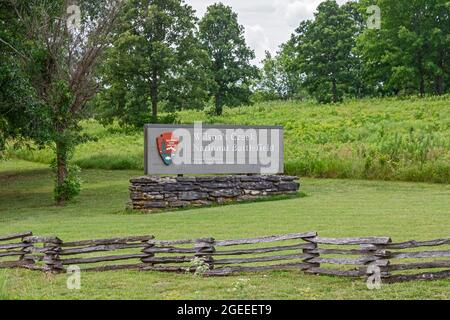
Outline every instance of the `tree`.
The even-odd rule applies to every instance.
[[[375,94],[384,95],[389,95],[395,92],[395,88],[391,85],[392,63],[396,60],[391,57],[391,50],[387,49],[388,44],[382,34],[381,30],[366,28],[358,38],[355,49],[361,57],[364,82],[368,86],[370,86]],[[360,11],[368,20],[368,15],[366,11],[369,6],[375,4],[370,0],[363,0],[361,3]],[[385,25],[381,19],[382,24],[381,25],[383,31],[385,29]]]
[[[348,67],[351,78],[351,81],[348,85],[346,94],[352,97],[359,98],[370,95],[374,95],[376,88],[366,81],[367,75],[365,72],[363,60],[361,55],[356,48],[357,41],[366,28],[367,24],[367,19],[361,11],[363,7],[367,11],[366,7],[361,5],[361,2],[348,2],[343,4],[341,8],[344,12],[348,14],[348,19],[351,21],[353,30],[353,36],[352,47]]]
[[[437,95],[441,95],[450,90],[450,24],[449,22],[450,18],[450,3],[447,1],[435,1],[431,7],[433,12],[431,16],[432,27],[432,31],[430,36],[432,52],[430,59],[431,61],[429,65],[434,86],[434,90]]]
[[[296,65],[296,61],[295,56],[297,55],[295,46],[293,42],[289,40],[289,41],[285,43],[280,46],[280,50],[277,55],[277,60],[281,70],[283,76],[282,77],[284,84],[286,92],[286,98],[291,99],[303,99],[307,94],[303,88],[304,80],[304,76],[300,71],[299,73]]]
[[[302,22],[291,39],[294,43],[297,51],[296,60],[298,73],[304,73],[305,79],[304,84],[311,94],[320,102],[326,103],[331,102],[335,103],[341,101],[345,93],[351,92],[350,88],[354,82],[354,74],[355,66],[358,62],[357,58],[352,52],[355,42],[357,31],[357,26],[350,10],[345,7],[341,7],[334,1],[329,0],[319,4],[314,21],[306,21]]]
[[[443,94],[446,90],[446,83],[448,83],[448,73],[450,40],[448,36],[450,32],[448,20],[450,11],[448,1],[442,0],[401,0],[397,1],[379,0],[375,3],[380,7],[382,15],[382,28],[378,30],[365,30],[358,42],[358,50],[363,57],[367,73],[387,91],[397,94],[403,92],[407,94],[417,93],[421,96],[430,93]],[[364,3],[366,7],[370,4],[366,0]]]
[[[262,66],[260,72],[260,80],[257,87],[259,92],[261,92],[264,100],[284,100],[297,98],[301,97],[301,84],[302,82],[300,74],[298,74],[296,70],[292,69],[292,54],[290,42],[282,45],[280,50],[274,58],[270,53],[266,51],[265,59],[262,62]]]
[[[63,204],[79,193],[80,187],[75,168],[69,167],[69,159],[74,147],[82,138],[79,133],[79,121],[83,118],[86,105],[97,91],[98,85],[95,76],[96,67],[104,50],[109,43],[115,21],[121,6],[121,0],[92,0],[78,1],[79,7],[70,7],[71,1],[61,0],[7,0],[5,5],[15,16],[17,26],[23,35],[20,46],[28,48],[15,56],[19,59],[16,66],[28,89],[32,89],[33,95],[37,101],[34,105],[40,109],[33,113],[42,123],[49,123],[47,135],[55,151],[54,167],[56,171],[55,198],[58,204]],[[78,15],[68,15],[69,9],[79,9],[82,14],[79,21],[80,25],[76,29],[71,22],[73,17],[78,22]],[[15,100],[8,98],[9,105]],[[16,53],[21,52],[15,48]]]
[[[257,77],[258,71],[256,67],[251,65],[251,60],[255,58],[254,52],[246,45],[243,26],[239,25],[237,14],[233,11],[231,7],[218,3],[208,7],[205,15],[201,20],[199,26],[200,38],[211,60],[209,71],[213,82],[209,89],[210,96],[214,97],[215,103],[215,111],[217,115],[222,114],[223,106],[237,106],[250,103],[251,88],[251,81]]]
[[[106,120],[120,119],[122,123],[140,126],[149,121],[158,122],[158,107],[161,102],[168,111],[192,108],[202,108],[207,98],[206,86],[208,81],[206,72],[208,59],[205,52],[201,48],[196,36],[196,24],[197,20],[191,6],[187,5],[181,0],[129,0],[121,16],[118,30],[119,36],[108,51],[104,67],[102,71],[102,79],[106,88],[99,99],[104,111],[103,116]]]
[[[46,134],[48,127],[48,122],[43,118],[39,116],[40,106],[38,101],[26,76],[21,69],[18,57],[23,56],[27,48],[24,41],[24,34],[17,20],[14,12],[8,4],[4,2],[0,2],[0,159],[4,154],[5,146],[7,140],[14,141],[14,146],[20,146],[32,139],[41,145],[48,138]]]
[[[259,84],[258,88],[263,94],[265,100],[270,100],[285,99],[287,94],[286,85],[284,81],[283,76],[282,70],[277,56],[273,57],[270,52],[266,51],[264,60],[262,62],[261,74],[260,76],[261,80]]]

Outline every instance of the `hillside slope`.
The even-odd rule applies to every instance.
[[[286,173],[314,177],[372,179],[450,183],[450,96],[434,98],[411,98],[406,100],[392,99],[371,99],[352,101],[337,105],[319,105],[311,103],[287,102],[273,102],[226,110],[221,117],[209,116],[204,111],[183,111],[178,114],[179,123],[192,123],[197,120],[207,123],[216,123],[250,125],[283,125],[285,129],[286,155]],[[84,130],[98,139],[78,146],[74,157],[75,163],[84,168],[121,169],[143,169],[143,134],[139,132],[130,133],[113,126],[106,128],[92,120],[83,123]],[[51,163],[52,154],[50,149],[32,151],[26,150],[13,151],[13,155],[21,159],[45,163]]]

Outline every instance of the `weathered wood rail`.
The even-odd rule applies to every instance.
[[[34,236],[32,232],[24,232],[0,237],[0,268],[24,268],[56,273],[65,271],[68,266],[75,265],[88,272],[132,269],[143,271],[174,272],[196,272],[202,266],[202,274],[206,276],[225,276],[245,272],[259,272],[273,270],[296,270],[311,274],[360,278],[371,276],[377,271],[383,283],[391,283],[415,280],[428,280],[450,278],[450,238],[424,241],[411,241],[394,244],[389,237],[330,238],[319,237],[316,232],[310,232],[241,239],[219,240],[208,238],[177,240],[158,240],[152,235],[64,242],[57,237],[44,237]]]
[[[26,243],[22,240],[26,237],[32,236],[32,232],[26,232],[24,233],[18,233],[4,236],[0,236],[0,268],[16,268],[26,266],[32,263],[32,261],[26,258],[27,252],[28,249],[34,245]]]
[[[376,244],[369,244],[364,246],[365,249],[380,251],[384,252],[384,259],[387,259],[389,263],[384,267],[385,271],[383,283],[391,283],[418,280],[430,280],[448,278],[450,277],[450,238],[441,239],[425,241],[417,241],[413,240],[406,242],[398,243]],[[431,270],[427,272],[418,272],[418,270],[423,270],[427,269]]]

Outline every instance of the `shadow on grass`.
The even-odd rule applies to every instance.
[[[213,208],[227,206],[233,206],[258,203],[271,202],[286,200],[296,199],[308,197],[306,193],[302,192],[298,192],[290,195],[280,195],[264,197],[259,198],[251,200],[231,201],[222,204],[214,203],[210,205],[198,206],[188,206],[181,208],[173,208],[157,211],[152,213],[139,210],[127,209],[119,213],[121,214],[130,215],[151,214],[170,213],[202,209],[209,208]]]
[[[25,179],[34,178],[39,175],[44,175],[49,176],[52,174],[51,169],[47,168],[40,168],[38,169],[30,169],[26,170],[20,169],[20,171],[16,170],[12,170],[4,171],[0,172],[0,181],[2,182],[6,180],[17,179]]]
[[[52,205],[53,196],[52,193],[52,175],[50,169],[43,168],[41,169],[34,169],[19,171],[5,171],[0,173],[0,184],[3,186],[0,192],[0,212],[5,212],[24,209],[33,209]]]
[[[5,188],[0,191],[0,222],[18,221],[31,218],[36,219],[47,217],[62,219],[67,216],[73,216],[107,214],[117,214],[123,212],[126,208],[126,204],[128,197],[128,187],[120,184],[99,185],[91,182],[84,185],[79,196],[62,206],[56,204],[53,197],[53,182],[51,178],[43,177],[41,180],[39,176],[30,179],[31,184],[23,188],[19,185],[14,185],[9,189]],[[33,179],[40,179],[39,186]]]

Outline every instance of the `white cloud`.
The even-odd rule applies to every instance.
[[[287,23],[290,27],[297,28],[301,21],[306,20],[312,18],[315,10],[321,1],[319,0],[311,0],[307,1],[301,0],[276,0],[275,4],[280,12],[285,18]]]
[[[264,56],[266,50],[271,51],[270,43],[268,38],[264,29],[261,25],[257,24],[252,26],[245,26],[245,35],[248,46],[255,50],[256,58],[254,62],[256,64],[260,62]]]
[[[253,63],[258,64],[264,57],[264,51],[268,50],[272,53],[276,52],[281,44],[287,41],[303,19],[311,19],[317,7],[323,0],[224,0],[220,0],[224,4],[232,7],[234,11],[238,13],[239,23],[245,26],[246,30],[246,39],[250,47],[255,50],[257,57]],[[197,15],[200,19],[204,14],[207,7],[219,1],[219,0],[186,0],[187,3],[194,7],[197,11]],[[343,3],[348,0],[338,0],[337,3]]]

